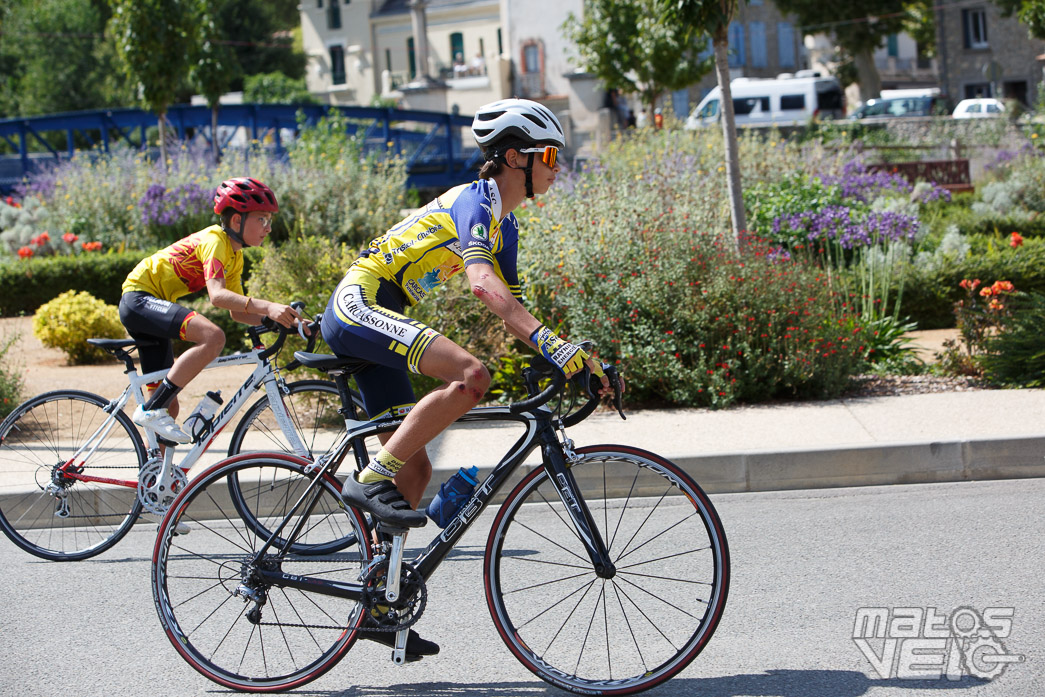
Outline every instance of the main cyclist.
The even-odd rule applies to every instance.
[[[268,186],[253,178],[235,178],[223,182],[214,193],[214,212],[220,216],[220,225],[213,225],[180,240],[140,262],[128,276],[123,285],[119,311],[121,320],[131,337],[141,342],[138,349],[143,373],[171,368],[166,377],[153,390],[145,405],[137,408],[131,417],[134,422],[173,442],[188,443],[192,438],[174,421],[179,409],[177,394],[209,363],[220,355],[226,341],[222,330],[207,318],[175,302],[187,294],[206,289],[211,303],[216,307],[229,310],[234,320],[255,325],[265,316],[288,328],[300,321],[298,313],[289,306],[245,295],[242,287],[243,247],[259,246],[271,231],[272,215],[279,211],[276,196]],[[174,360],[172,341],[176,337],[196,344]]]
[[[482,106],[473,118],[472,133],[485,160],[477,181],[452,188],[369,244],[350,268],[330,298],[321,326],[324,339],[337,356],[362,359],[369,364],[354,376],[370,418],[405,417],[398,430],[382,439],[382,448],[357,477],[353,475],[344,483],[344,500],[382,520],[410,528],[426,524],[425,513],[416,510],[433,470],[424,445],[481,401],[490,383],[490,373],[480,360],[432,328],[403,315],[404,309],[421,301],[437,287],[463,270],[475,296],[502,321],[508,332],[538,350],[569,377],[588,365],[600,376],[602,367],[580,347],[557,336],[524,308],[517,270],[518,222],[512,211],[526,199],[547,193],[560,170],[556,158],[564,143],[563,131],[556,117],[544,106],[525,99],[506,99]],[[410,371],[441,379],[444,384],[416,401],[409,378]],[[438,653],[438,646],[411,633],[407,645],[408,659]],[[367,637],[388,644],[393,637],[372,633]],[[603,391],[612,393],[608,380],[602,375]]]

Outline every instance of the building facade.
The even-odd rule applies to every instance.
[[[953,100],[975,97],[999,97],[1017,99],[1027,105],[1035,104],[1043,74],[1037,57],[1045,53],[1045,41],[1030,38],[1026,27],[1014,17],[1004,18],[994,3],[949,0],[937,6],[937,40],[941,87]]]

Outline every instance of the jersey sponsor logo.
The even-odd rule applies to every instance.
[[[360,294],[357,286],[351,286],[338,293],[337,300],[338,309],[344,317],[360,325],[368,326],[384,334],[401,339],[406,339],[405,343],[410,343],[417,332],[410,327],[396,320],[380,314],[366,304]]]
[[[404,285],[404,289],[411,297],[416,302],[420,302],[427,294],[426,292],[416,280],[410,279]]]
[[[478,223],[471,228],[471,236],[475,239],[486,241],[489,239],[489,234],[485,226],[481,223]]]

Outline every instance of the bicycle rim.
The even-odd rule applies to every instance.
[[[543,469],[535,470],[519,483],[502,506],[490,532],[484,563],[484,579],[491,616],[508,648],[530,670],[549,683],[574,692],[608,695],[632,694],[656,686],[684,669],[702,650],[716,629],[726,600],[729,576],[728,550],[722,526],[709,499],[694,481],[674,464],[649,452],[622,446],[597,446],[578,450],[579,460],[571,466],[581,496],[588,505],[617,571],[611,579],[599,579],[557,493]]]
[[[335,665],[356,640],[360,609],[354,601],[287,588],[266,587],[251,576],[250,558],[265,542],[255,526],[244,522],[229,498],[228,478],[235,475],[241,483],[271,480],[274,471],[288,483],[273,497],[265,486],[242,487],[252,495],[252,508],[266,528],[275,529],[312,480],[302,472],[307,460],[274,454],[231,458],[218,463],[189,484],[165,517],[153,554],[152,586],[158,615],[169,639],[188,664],[214,682],[238,690],[265,692],[291,689],[317,678]],[[264,563],[278,564],[285,573],[324,579],[354,581],[373,554],[368,545],[358,546],[335,554],[303,556],[272,547]],[[324,530],[328,518],[341,516],[359,539],[366,540],[364,519],[358,512],[341,504],[336,480],[324,476],[318,501],[304,528],[303,539]],[[173,535],[179,521],[191,527],[189,535]]]
[[[138,472],[147,456],[138,432],[125,414],[117,413],[95,448],[80,455],[74,471],[67,464],[76,452],[110,418],[104,407],[109,403],[97,395],[75,391],[57,391],[40,395],[22,404],[0,424],[0,527],[15,544],[38,557],[58,561],[81,560],[98,554],[112,547],[130,530],[141,510],[136,488]],[[128,482],[130,486],[79,480],[76,475],[101,477]]]

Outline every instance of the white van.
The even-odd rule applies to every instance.
[[[730,84],[737,126],[775,125],[779,126],[803,124],[813,117],[824,119],[845,117],[844,95],[838,80],[832,77],[821,77],[819,72],[804,70],[794,74],[784,73],[775,78],[735,78]],[[721,89],[716,85],[694,109],[685,122],[686,128],[695,129],[719,122],[721,114]]]

